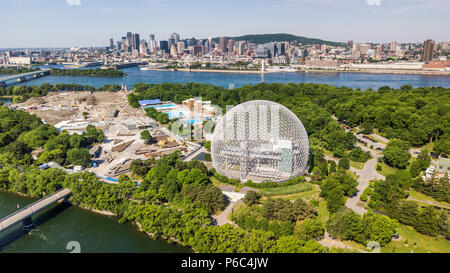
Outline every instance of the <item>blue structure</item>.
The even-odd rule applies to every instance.
[[[158,99],[153,99],[149,100],[139,100],[138,102],[141,107],[149,106],[152,105],[156,105],[161,104],[161,101]]]

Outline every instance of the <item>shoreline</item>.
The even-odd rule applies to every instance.
[[[200,69],[189,69],[185,68],[177,69],[158,69],[147,69],[147,71],[156,71],[179,72],[200,72],[209,73],[207,72],[216,73],[225,73],[248,74],[260,74],[283,73],[317,73],[349,73],[372,74],[386,74],[409,75],[421,75],[444,76],[450,76],[450,71],[439,71],[417,70],[404,70],[394,69],[390,70],[370,69],[348,70],[326,69],[301,69],[294,71],[272,71],[250,70],[236,70]]]
[[[137,227],[139,232],[142,232],[146,234],[153,240],[162,240],[169,244],[175,244],[190,250],[194,252],[195,254],[195,250],[191,247],[186,246],[179,242],[176,238],[172,237],[162,236],[157,237],[152,233],[146,232],[142,229],[142,225],[139,222],[135,221],[129,221],[133,224],[136,224]],[[111,216],[118,217],[116,214],[110,211],[104,210],[99,210],[84,206],[79,205],[75,205],[69,200],[61,200],[57,202],[60,203],[64,202],[68,203],[72,206],[88,211],[92,213],[98,214],[106,216]],[[19,192],[9,191],[0,190],[0,192],[10,193],[21,197],[30,198],[36,198]],[[40,199],[43,197],[37,197]],[[21,209],[20,207],[19,210]]]

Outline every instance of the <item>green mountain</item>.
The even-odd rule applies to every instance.
[[[279,33],[277,34],[254,34],[246,35],[235,37],[227,37],[228,39],[232,39],[238,41],[246,40],[256,44],[261,44],[271,42],[278,42],[287,41],[289,42],[297,40],[299,43],[306,44],[324,44],[336,46],[344,44],[340,42],[335,42],[312,38],[283,33]],[[212,39],[216,42],[219,42],[219,37]]]

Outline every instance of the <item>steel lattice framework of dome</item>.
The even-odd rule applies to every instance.
[[[242,181],[251,180],[256,182],[269,181],[281,182],[303,174],[307,165],[309,153],[309,143],[307,133],[298,117],[287,108],[275,102],[262,100],[254,100],[240,104],[228,111],[222,119],[216,125],[211,145],[211,150],[213,165],[217,172],[226,176],[231,179],[238,179]]]

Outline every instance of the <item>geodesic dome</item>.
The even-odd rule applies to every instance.
[[[262,100],[255,100],[240,104],[230,110],[226,114],[216,125],[211,144],[211,152],[213,165],[217,172],[226,176],[231,179],[250,180],[257,182],[268,181],[280,182],[304,174],[307,165],[309,153],[309,144],[308,137],[303,125],[296,115],[285,107],[275,102]]]

